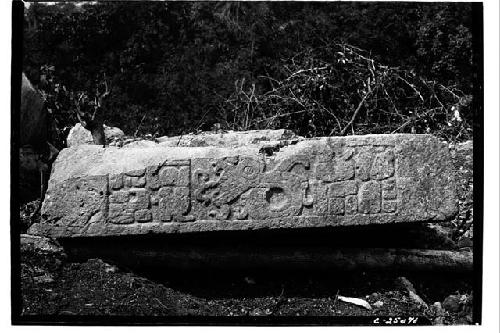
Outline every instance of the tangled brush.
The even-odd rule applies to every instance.
[[[431,133],[449,141],[461,141],[472,138],[472,124],[471,95],[466,95],[455,87],[447,87],[435,81],[426,80],[410,70],[382,65],[370,57],[367,52],[347,44],[334,43],[320,48],[308,49],[283,62],[282,78],[260,77],[258,85],[272,87],[260,92],[255,83],[247,83],[244,79],[236,81],[234,93],[221,104],[227,128],[238,130],[273,128],[285,128],[293,130],[298,134],[311,137],[320,136],[377,133]]]

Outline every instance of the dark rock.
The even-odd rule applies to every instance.
[[[445,314],[445,312],[443,308],[441,303],[440,302],[436,302],[431,305],[430,310],[433,315],[437,317],[444,316]]]
[[[54,282],[54,278],[51,274],[47,273],[44,274],[39,276],[37,276],[33,277],[34,282],[37,283],[50,283]]]
[[[467,237],[462,237],[458,242],[458,246],[461,248],[473,247],[473,243],[472,239],[471,239]]]
[[[398,277],[395,282],[396,287],[406,291],[411,291],[415,293],[416,293],[416,291],[412,283],[405,277]]]
[[[29,251],[36,252],[41,252],[57,254],[61,254],[64,252],[61,246],[55,241],[48,238],[30,235],[22,234],[20,242],[21,246],[21,252]]]
[[[455,312],[459,312],[460,308],[460,295],[450,295],[443,301],[442,305],[444,309],[450,312],[457,313]]]

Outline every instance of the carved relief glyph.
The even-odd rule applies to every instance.
[[[329,146],[321,151],[312,151],[310,155],[301,154],[275,160],[252,156],[234,156],[223,158],[202,158],[167,161],[160,165],[109,176],[107,223],[116,224],[188,222],[209,220],[246,221],[305,216],[336,216],[376,214],[394,214],[398,208],[396,161],[393,145],[361,146]]]

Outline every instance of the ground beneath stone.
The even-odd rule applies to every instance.
[[[238,316],[242,317],[253,316],[396,316],[405,317],[425,316],[431,323],[450,324],[470,324],[472,320],[472,293],[471,276],[463,274],[404,274],[413,285],[417,293],[430,307],[422,306],[409,297],[408,291],[395,282],[402,272],[264,271],[243,272],[239,271],[188,271],[184,272],[166,271],[144,271],[136,273],[122,270],[99,259],[91,259],[84,262],[70,262],[63,252],[49,252],[34,248],[23,248],[21,262],[21,281],[22,315],[28,320],[30,315],[65,316]],[[462,296],[463,301],[457,304],[457,308],[450,311],[437,312],[432,303],[442,301],[451,294]],[[339,300],[338,295],[363,299],[373,306],[371,310]]]

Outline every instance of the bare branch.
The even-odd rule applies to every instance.
[[[364,103],[369,96],[370,94],[371,96],[372,91],[368,91],[363,97],[353,114],[350,121],[348,123],[342,130],[340,133],[341,136],[344,136],[349,127],[353,124]]]

